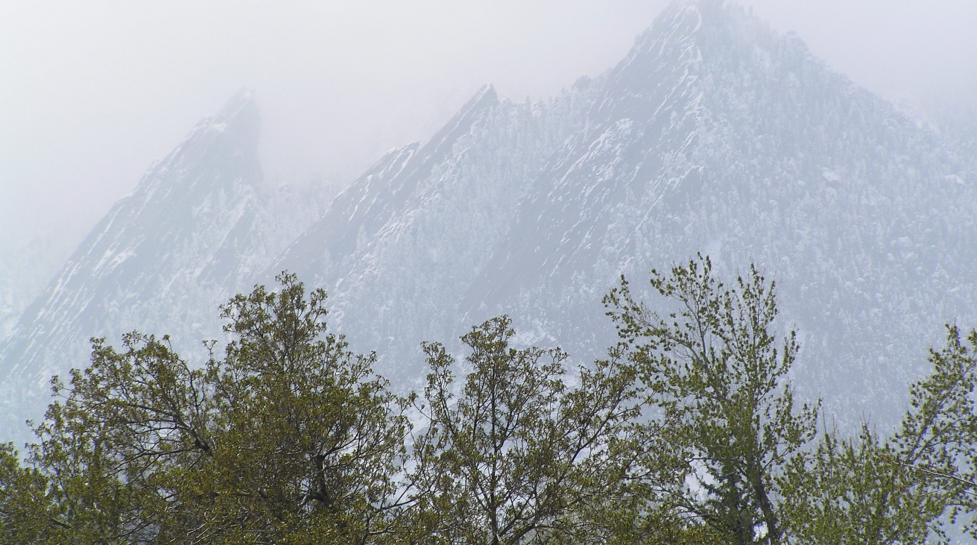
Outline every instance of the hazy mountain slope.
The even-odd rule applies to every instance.
[[[823,65],[794,37],[777,35],[743,11],[718,0],[680,1],[667,8],[618,65],[546,102],[522,104],[499,98],[490,86],[482,90],[430,141],[391,151],[337,197],[313,224],[316,199],[296,190],[271,192],[263,187],[256,153],[258,126],[254,104],[245,95],[202,124],[93,230],[59,275],[20,320],[10,341],[0,348],[0,395],[9,421],[21,420],[43,401],[48,375],[84,364],[88,336],[115,336],[128,329],[173,333],[183,348],[217,335],[216,306],[229,295],[286,268],[330,292],[333,321],[360,350],[379,350],[382,371],[406,388],[422,378],[419,341],[454,339],[476,322],[500,312],[512,313],[525,340],[560,344],[582,359],[599,356],[613,339],[599,300],[622,272],[641,286],[651,267],[663,268],[701,252],[712,255],[722,273],[733,273],[754,261],[779,282],[784,318],[800,327],[805,349],[797,377],[805,394],[822,393],[843,419],[891,414],[947,319],[977,325],[977,174],[960,151]]]
[[[286,189],[272,192],[261,185],[262,176],[257,154],[259,119],[251,94],[245,91],[230,101],[219,114],[198,124],[183,143],[147,172],[132,194],[118,202],[89,234],[54,280],[21,317],[8,342],[0,348],[0,401],[14,426],[25,417],[38,415],[38,405],[47,401],[49,377],[86,364],[89,337],[104,336],[115,342],[121,333],[135,329],[148,332],[173,334],[178,347],[199,349],[201,340],[219,335],[217,306],[232,294],[247,289],[287,243],[306,226],[315,213],[314,200]]]
[[[527,314],[543,316],[557,339],[588,339],[599,325],[561,316],[598,316],[591,302],[620,270],[641,278],[648,266],[664,267],[697,251],[710,254],[729,272],[755,261],[780,282],[786,316],[804,331],[806,350],[801,383],[849,408],[878,403],[920,369],[927,343],[938,341],[942,322],[959,318],[974,323],[977,289],[977,192],[964,167],[934,135],[920,129],[885,103],[822,66],[794,37],[779,37],[739,10],[711,2],[673,5],[637,43],[630,56],[603,78],[604,94],[590,115],[596,130],[539,179],[552,182],[532,197],[509,239],[512,243],[490,276],[507,278],[488,297]]]
[[[415,147],[396,152],[347,190],[318,225],[282,260],[332,292],[337,318],[359,347],[381,349],[387,371],[416,380],[418,340],[460,335],[469,324],[498,312],[512,312],[529,338],[550,339],[585,357],[599,354],[612,339],[598,301],[622,271],[642,282],[649,267],[666,267],[699,251],[713,255],[721,269],[731,273],[756,260],[780,284],[785,316],[803,330],[806,349],[799,376],[806,392],[823,392],[839,411],[857,412],[900,402],[905,382],[921,368],[927,344],[939,340],[941,323],[957,318],[974,324],[977,295],[977,181],[936,136],[918,127],[888,105],[827,68],[794,37],[777,35],[743,11],[719,1],[674,3],[637,42],[627,58],[604,75],[582,82],[554,103],[529,106],[494,101],[482,110],[469,106],[444,130],[453,135],[459,120],[478,119],[449,149],[437,138],[425,147],[439,149],[430,168]]]
[[[11,334],[19,316],[29,305],[56,272],[69,249],[63,247],[58,237],[41,235],[25,243],[0,245],[0,345]]]
[[[335,199],[323,217],[289,249],[273,270],[288,269],[298,272],[308,283],[328,286],[335,318],[363,348],[383,347],[391,366],[403,367],[403,359],[417,358],[419,339],[454,336],[464,322],[457,303],[507,233],[509,222],[540,169],[539,159],[558,148],[566,137],[579,129],[578,104],[571,98],[556,101],[545,109],[498,100],[495,91],[488,86],[477,93],[448,124],[424,145],[415,144],[391,152]]]
[[[937,126],[947,139],[952,142],[959,155],[969,162],[971,174],[977,178],[977,107],[968,111],[947,113],[937,119]]]

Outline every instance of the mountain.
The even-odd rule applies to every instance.
[[[0,345],[12,332],[18,317],[39,293],[55,273],[70,248],[66,248],[59,238],[45,234],[24,243],[8,245],[0,245]]]
[[[843,418],[878,415],[903,403],[906,383],[924,368],[927,345],[940,341],[942,323],[977,324],[977,177],[942,139],[824,65],[794,36],[774,33],[745,10],[717,0],[673,3],[641,37],[621,63],[596,78],[582,80],[555,100],[537,104],[515,104],[483,89],[432,141],[391,152],[338,197],[323,216],[276,264],[330,291],[335,320],[359,348],[380,350],[383,371],[406,385],[421,379],[419,340],[457,338],[473,323],[500,312],[511,313],[528,341],[559,343],[581,358],[598,357],[614,339],[599,300],[620,274],[642,281],[651,267],[664,268],[702,252],[711,255],[720,271],[733,275],[755,261],[778,284],[785,321],[801,329],[804,351],[796,374],[803,395],[824,395],[831,411]]]
[[[774,33],[745,10],[718,0],[676,1],[660,15],[619,64],[547,101],[517,103],[485,86],[430,140],[390,151],[319,212],[315,198],[299,190],[269,190],[263,183],[257,155],[258,121],[253,99],[244,93],[199,126],[102,220],[18,323],[9,341],[0,348],[0,398],[8,424],[38,413],[49,375],[84,363],[88,336],[116,337],[128,329],[173,333],[179,347],[198,347],[198,340],[217,336],[216,308],[227,296],[286,269],[330,293],[331,324],[348,335],[355,349],[379,351],[381,371],[405,389],[422,380],[421,340],[454,340],[477,322],[504,311],[513,316],[522,341],[561,345],[582,360],[601,356],[615,339],[599,300],[622,273],[640,286],[652,267],[662,269],[700,253],[711,255],[720,273],[735,274],[754,262],[778,284],[784,322],[799,327],[803,349],[795,377],[802,397],[825,396],[827,408],[843,423],[870,416],[880,423],[905,401],[905,385],[922,371],[928,345],[940,341],[943,322],[977,323],[977,174],[960,149],[822,64],[795,36]]]
[[[8,419],[0,427],[21,430],[24,417],[36,417],[47,400],[50,375],[63,374],[72,367],[83,367],[88,358],[88,338],[101,335],[115,343],[123,332],[131,330],[173,334],[176,346],[191,350],[200,348],[200,340],[220,336],[217,306],[238,291],[245,291],[291,239],[317,215],[316,201],[291,188],[271,189],[264,186],[258,157],[259,115],[251,92],[243,91],[229,101],[217,115],[200,122],[168,156],[150,168],[131,194],[118,202],[92,230],[49,285],[19,319],[7,343],[0,347],[0,399]]]
[[[467,320],[457,303],[462,289],[470,284],[492,256],[491,250],[505,244],[508,226],[530,189],[528,182],[538,174],[539,160],[560,147],[568,135],[582,128],[570,124],[582,121],[575,96],[543,108],[500,100],[489,85],[478,92],[447,125],[424,145],[414,144],[390,152],[334,200],[323,217],[292,245],[273,270],[293,270],[310,283],[328,287],[334,318],[363,348],[378,347],[391,359],[416,358],[420,339],[455,337]],[[398,378],[415,377],[416,364]]]
[[[962,157],[969,158],[971,173],[977,177],[977,106],[967,111],[961,112],[945,113],[937,119],[936,125],[949,141],[954,144],[955,148]]]

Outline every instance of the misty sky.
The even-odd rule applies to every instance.
[[[264,118],[263,154],[266,178],[275,183],[322,179],[344,184],[387,148],[427,137],[483,83],[493,83],[502,95],[516,99],[551,96],[583,75],[595,75],[614,64],[667,2],[663,0],[395,0],[272,2],[218,0],[150,2],[91,0],[84,2],[0,1],[0,249],[49,233],[75,243],[112,202],[130,191],[151,162],[165,155],[201,117],[211,114],[242,85],[255,89]],[[977,111],[977,0],[755,0],[743,1],[780,31],[795,30],[819,57],[868,88],[928,116]]]

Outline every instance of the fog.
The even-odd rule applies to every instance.
[[[426,137],[483,83],[493,83],[501,95],[516,99],[551,96],[582,75],[601,73],[625,54],[635,35],[646,27],[667,2],[660,0],[495,0],[488,2],[441,0],[338,2],[175,1],[160,3],[94,0],[86,2],[0,2],[0,249],[46,236],[74,244],[114,201],[131,190],[147,167],[179,142],[196,121],[213,112],[243,85],[255,90],[264,118],[262,153],[268,182],[343,184],[387,148]],[[977,3],[972,0],[912,1],[756,0],[748,3],[777,30],[797,32],[818,56],[859,83],[925,118],[938,119],[977,109]]]

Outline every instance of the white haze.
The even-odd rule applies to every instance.
[[[501,95],[516,98],[551,96],[583,74],[597,74],[617,61],[667,2],[660,0],[497,0],[476,2],[459,0],[268,2],[223,0],[152,2],[19,2],[0,0],[0,250],[46,236],[74,244],[117,198],[130,191],[148,165],[171,149],[197,120],[213,112],[242,85],[255,89],[264,117],[263,157],[268,181],[344,183],[388,147],[425,138],[483,83],[493,83]],[[748,3],[778,30],[795,30],[820,57],[861,84],[922,115],[936,117],[977,110],[977,3],[972,0],[903,1],[893,0],[755,0]]]

